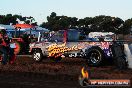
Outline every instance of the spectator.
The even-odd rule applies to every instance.
[[[4,36],[5,32],[4,31],[6,30],[1,30],[0,33],[0,51],[3,55],[2,63],[4,66],[7,62],[8,56],[7,46],[4,40]]]
[[[7,64],[8,59],[9,59],[9,63],[12,64],[14,62],[15,58],[16,57],[14,53],[14,49],[12,48],[10,48],[10,40],[8,36],[5,34],[7,33],[2,31],[4,30],[0,31],[0,51],[3,55],[2,63],[3,65]]]

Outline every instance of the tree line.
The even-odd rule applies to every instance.
[[[130,19],[128,19],[124,21],[120,18],[118,17],[114,17],[102,15],[97,16],[93,17],[86,17],[82,19],[78,19],[77,17],[70,17],[62,15],[63,16],[56,16],[58,15],[54,12],[52,12],[50,16],[47,16],[47,22],[43,22],[40,26],[48,29],[52,31],[64,30],[71,29],[77,29],[83,31],[87,34],[90,32],[113,32],[117,34],[128,34],[130,33],[130,29],[132,25],[132,18]],[[0,15],[0,24],[4,24],[9,25],[11,22],[14,25],[18,23],[17,18],[21,20],[22,22],[23,20],[26,24],[30,24],[30,21],[32,21],[32,19],[35,19],[31,16],[27,17],[20,16],[22,15],[16,15],[8,14],[6,15]],[[37,22],[33,22],[35,23],[31,23],[32,25],[36,26],[38,25]]]
[[[14,14],[16,15],[8,14],[6,15],[0,15],[0,24],[10,25],[11,22],[13,25],[14,25],[18,23],[17,19],[21,20],[19,21],[23,21],[27,24],[30,24],[30,20],[31,21],[35,20],[34,19],[32,16],[26,17],[24,17],[20,15]],[[37,26],[37,22],[33,22],[35,23],[31,23],[33,25]]]
[[[132,25],[132,19],[127,19],[129,20],[124,21],[120,18],[118,17],[114,17],[102,15],[97,16],[93,17],[86,17],[83,19],[79,19],[75,17],[62,16],[56,16],[58,15],[54,12],[52,12],[50,16],[47,16],[47,22],[43,22],[41,25],[41,26],[49,29],[50,30],[55,31],[69,29],[74,29],[83,30],[86,34],[90,32],[113,32],[117,34],[128,34],[130,33],[130,29]]]

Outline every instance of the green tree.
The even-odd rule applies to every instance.
[[[26,23],[30,23],[25,19],[28,17],[23,17],[20,15],[14,14],[16,15],[8,14],[6,15],[0,15],[0,24],[4,24],[9,25],[11,23],[14,25],[18,23],[16,20],[17,18],[21,20],[19,21],[26,21]],[[30,16],[30,17],[27,18],[33,19],[34,19],[34,18]],[[35,24],[37,24],[36,22]]]
[[[130,23],[129,21],[127,22],[127,20],[124,24],[124,21],[121,19],[117,17],[113,17],[109,16],[101,15],[93,17],[86,17],[83,19],[79,19],[75,17],[60,16],[56,16],[58,15],[54,12],[52,12],[50,16],[47,16],[47,21],[49,22],[44,22],[40,25],[43,27],[45,27],[49,29],[50,30],[54,30],[54,31],[66,29],[71,28],[79,29],[85,31],[86,34],[90,32],[113,32],[117,34],[121,34],[120,33],[124,34],[128,33],[127,31],[123,32],[125,30],[127,30],[128,25],[127,23],[131,24]]]
[[[78,18],[74,17],[68,17],[69,21],[69,28],[73,29],[77,29],[78,27]]]
[[[132,26],[132,18],[130,19],[128,19],[124,22],[123,31],[124,34],[129,34]]]

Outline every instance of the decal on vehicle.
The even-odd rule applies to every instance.
[[[52,56],[57,57],[61,56],[64,52],[72,51],[79,50],[81,48],[77,48],[79,47],[74,45],[72,47],[68,47],[67,48],[66,43],[60,44],[57,45],[56,43],[54,44],[52,44],[48,46],[49,57],[54,57]]]
[[[110,56],[109,51],[109,47],[110,43],[108,42],[81,42],[76,45],[72,45],[71,47],[67,47],[67,44],[65,43],[61,44],[57,44],[55,43],[48,46],[48,52],[49,52],[48,56],[51,57],[58,57],[65,53],[66,52],[71,51],[75,51],[80,50],[87,47],[98,46],[102,48],[102,51],[103,49],[105,53],[109,56]]]

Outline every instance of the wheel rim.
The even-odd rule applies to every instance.
[[[41,53],[36,53],[34,54],[34,58],[36,61],[40,60],[41,55],[39,54]]]
[[[100,52],[96,51],[92,51],[94,52],[91,52],[90,57],[90,61],[95,64],[95,63],[99,63],[101,59],[101,57]]]

